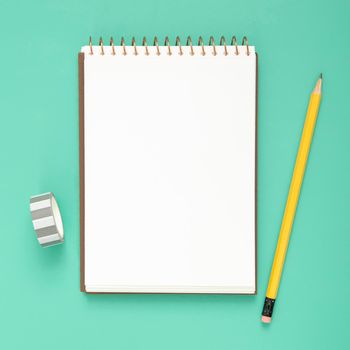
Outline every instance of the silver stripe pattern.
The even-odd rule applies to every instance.
[[[30,208],[34,229],[36,233],[38,241],[42,247],[46,247],[58,244],[63,243],[64,239],[64,233],[62,221],[61,216],[58,205],[53,193],[50,192],[30,197]]]

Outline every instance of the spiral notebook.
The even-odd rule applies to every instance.
[[[145,38],[138,45],[134,38],[128,46],[123,38],[118,46],[112,38],[107,46],[102,39],[95,45],[90,41],[79,54],[80,142],[81,272],[81,290],[90,293],[225,293],[256,294],[256,171],[257,119],[257,57],[254,46],[249,46],[246,37],[240,46],[234,37],[228,44],[223,37],[216,43],[212,36],[206,45],[201,37],[194,43],[189,36],[185,44],[178,37],[172,44],[167,37],[161,45],[156,37],[150,44]]]

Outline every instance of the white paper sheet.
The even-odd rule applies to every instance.
[[[201,48],[194,47],[195,55],[191,56],[188,47],[183,47],[183,56],[178,55],[178,47],[171,47],[173,54],[169,56],[165,47],[160,47],[161,55],[155,55],[155,47],[149,47],[150,55],[145,56],[143,47],[137,47],[139,55],[132,55],[133,47],[127,47],[128,55],[122,56],[118,47],[116,56],[111,55],[111,47],[105,47],[105,55],[99,55],[99,47],[93,47],[95,55],[88,55],[89,47],[82,47],[85,54],[84,68],[85,120],[85,284],[88,292],[251,293],[256,292],[255,277],[255,119],[256,97],[256,58],[254,47],[250,47],[250,56],[245,55],[245,47],[239,47],[240,55],[234,55],[235,48],[228,46],[229,55],[225,57],[223,47],[217,47],[217,56],[210,54],[212,47],[205,47],[206,56],[200,55]]]

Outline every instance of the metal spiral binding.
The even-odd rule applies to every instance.
[[[168,47],[168,51],[167,53],[169,56],[172,55],[170,44],[170,42],[168,36],[166,36],[164,45]]]
[[[145,48],[145,55],[149,55],[148,47],[146,37],[143,37],[142,46],[146,47]]]
[[[179,36],[176,37],[176,42],[175,46],[179,46],[179,55],[183,55],[183,53],[181,43]]]
[[[217,55],[217,49],[214,38],[212,35],[209,40],[208,46],[212,46],[211,54],[215,56]],[[173,53],[171,47],[170,41],[167,35],[164,42],[164,45],[167,49],[167,55],[171,56]],[[242,46],[246,47],[245,53],[248,57],[250,54],[248,40],[245,35],[242,40]],[[234,35],[231,40],[231,45],[235,47],[235,56],[240,54],[236,37]],[[229,55],[225,38],[224,36],[221,36],[220,41],[220,46],[224,46],[224,54],[225,56]],[[206,54],[204,42],[201,35],[198,40],[198,44],[201,48],[201,55],[205,56]],[[138,51],[135,37],[132,37],[131,45],[133,49],[132,55],[137,55],[140,53]],[[183,51],[179,35],[176,38],[175,46],[179,48],[178,55],[183,55]],[[193,48],[192,39],[189,35],[186,42],[186,46],[190,46],[190,55],[194,55],[195,53]],[[105,55],[104,45],[102,37],[100,37],[99,42],[99,55]],[[146,37],[143,36],[142,45],[145,49],[144,55],[149,55],[149,50]],[[156,55],[161,55],[161,50],[160,52],[158,39],[155,35],[153,42],[153,46],[156,46]],[[122,54],[127,56],[127,53],[125,41],[123,36],[121,39],[120,45],[122,48]],[[116,56],[115,46],[113,37],[110,38],[111,54]],[[92,55],[94,54],[92,39],[90,35],[89,42],[89,54]]]
[[[186,46],[190,46],[190,54],[193,55],[194,55],[193,45],[192,44],[192,40],[190,36],[188,36],[187,39]]]

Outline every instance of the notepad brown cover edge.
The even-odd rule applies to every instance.
[[[78,55],[78,69],[79,75],[78,79],[79,87],[79,162],[80,196],[80,292],[86,292],[85,281],[85,209],[85,179],[84,152],[84,63],[85,55],[81,51]]]

